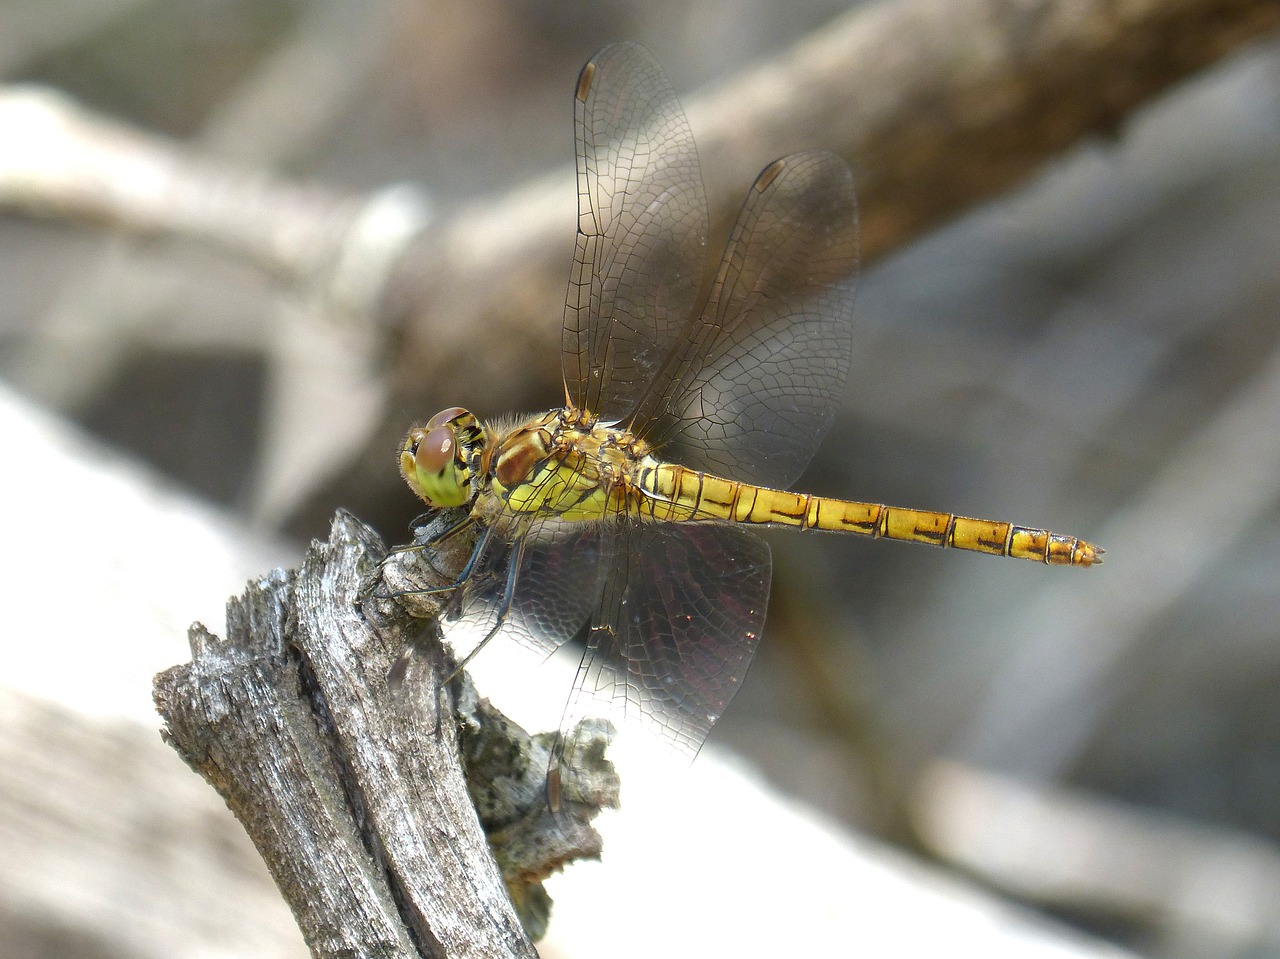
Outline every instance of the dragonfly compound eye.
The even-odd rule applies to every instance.
[[[471,471],[451,421],[436,425],[434,421],[426,427],[418,427],[410,431],[400,451],[400,470],[408,484],[420,498],[435,507],[454,507],[464,505],[470,497],[470,485]]]
[[[473,419],[467,410],[459,407],[454,407],[443,410],[434,415],[428,422],[424,428],[426,430],[431,430],[432,428],[449,424],[459,420],[469,420]]]

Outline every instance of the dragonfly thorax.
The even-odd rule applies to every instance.
[[[495,430],[488,472],[493,497],[507,512],[521,514],[535,513],[572,521],[594,520],[625,510],[629,491],[634,489],[634,478],[651,458],[646,444],[626,431],[603,425],[582,411],[569,408],[549,412],[520,423],[505,431]]]

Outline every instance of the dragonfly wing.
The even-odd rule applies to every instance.
[[[576,249],[569,282],[562,339],[562,364],[568,400],[610,422],[629,413],[671,349],[693,309],[706,253],[707,207],[693,138],[687,119],[659,65],[643,47],[625,42],[605,48],[582,69],[575,102],[579,213]]]
[[[638,713],[662,738],[693,758],[742,682],[763,629],[771,572],[769,548],[761,538],[745,530],[726,526],[645,524],[614,528],[613,559],[561,728],[563,737],[571,737],[577,722],[590,716]],[[561,743],[571,756],[573,743]]]
[[[463,658],[476,651],[476,645],[497,628],[494,637],[510,638],[536,653],[549,654],[583,630],[599,602],[607,562],[601,552],[608,544],[599,527],[548,521],[536,523],[516,536],[504,537],[496,532],[464,588],[461,612],[447,632],[456,656]]]
[[[787,156],[766,168],[752,187],[737,220],[704,310],[680,339],[651,388],[638,405],[631,427],[664,449],[664,455],[683,464],[752,483],[776,487],[789,485],[808,463],[829,426],[846,385],[853,344],[852,309],[858,259],[857,213],[851,173],[845,162],[833,154],[814,151]]]

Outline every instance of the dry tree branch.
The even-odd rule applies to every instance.
[[[315,289],[330,295],[337,306],[367,314],[369,303],[351,292],[352,279],[344,267],[354,263],[364,270],[387,269],[383,259],[397,256],[405,239],[420,228],[421,203],[410,190],[394,188],[363,199],[316,185],[295,184],[243,167],[212,160],[158,135],[140,132],[88,112],[63,95],[45,88],[19,86],[0,89],[0,141],[7,145],[0,155],[0,205],[38,214],[99,222],[144,235],[169,235],[211,244],[278,276],[305,295]]]
[[[742,188],[772,156],[819,144],[846,155],[858,172],[865,251],[870,259],[898,246],[947,216],[1013,184],[1084,135],[1113,132],[1133,109],[1171,84],[1280,24],[1280,4],[1267,0],[896,0],[855,9],[785,51],[730,78],[686,103],[705,167],[718,171],[710,201],[717,220],[727,221],[740,201]],[[406,262],[375,291],[409,313],[409,330],[431,335],[442,326],[470,326],[440,312],[456,288],[472,302],[501,305],[509,326],[555,328],[559,311],[531,319],[519,310],[522,286],[535,276],[560,292],[574,222],[569,168],[493,202],[467,208],[408,243],[427,220],[416,196],[405,187],[360,198],[315,185],[299,185],[203,158],[164,138],[132,131],[96,117],[54,94],[18,87],[0,93],[0,138],[9,146],[0,160],[0,205],[48,214],[107,221],[133,231],[167,233],[213,242],[297,284],[335,287],[334,266],[371,257],[385,269],[402,252]],[[434,363],[451,369],[436,347]],[[372,308],[372,299],[348,303]]]
[[[550,742],[528,736],[480,702],[466,680],[441,685],[453,668],[431,619],[414,621],[367,590],[386,552],[377,535],[345,513],[335,517],[328,542],[314,544],[297,573],[277,569],[228,606],[228,637],[221,641],[197,625],[191,632],[193,661],[158,675],[154,691],[170,743],[223,796],[259,849],[315,956],[534,956],[517,916],[540,935],[549,903],[538,882],[568,860],[599,855],[599,839],[588,823],[602,805],[617,805],[617,778],[594,750],[594,769],[578,782],[584,793],[555,817],[547,810],[542,788]],[[413,637],[412,675],[397,690],[387,683],[388,669]],[[500,868],[488,842],[497,845]]]
[[[1110,134],[1147,98],[1262,32],[1280,25],[1280,4],[1272,0],[898,0],[855,9],[794,46],[686,102],[703,167],[716,172],[709,199],[715,221],[729,222],[757,171],[775,157],[804,147],[828,147],[848,159],[858,178],[863,252],[870,259],[892,250],[943,219],[1018,182],[1086,134]],[[439,370],[462,382],[473,371],[476,330],[490,341],[508,345],[496,362],[512,361],[512,370],[494,368],[492,355],[483,357],[485,384],[512,373],[532,355],[554,354],[573,227],[573,206],[567,173],[530,187],[492,207],[472,207],[426,234],[410,251],[391,291],[409,312],[398,389],[411,397]],[[534,296],[544,306],[537,314],[526,312]]]

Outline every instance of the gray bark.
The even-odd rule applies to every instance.
[[[535,956],[508,894],[510,888],[535,935],[544,923],[549,903],[538,882],[568,860],[599,855],[599,839],[588,824],[600,804],[616,804],[617,783],[606,763],[586,782],[594,804],[573,804],[553,817],[543,795],[549,737],[531,737],[478,700],[464,675],[445,683],[454,669],[433,617],[413,619],[389,599],[380,574],[386,549],[370,529],[345,513],[336,515],[328,542],[314,543],[299,570],[269,573],[228,604],[228,638],[220,640],[198,625],[191,629],[192,662],[159,674],[154,691],[170,744],[223,796],[259,849],[315,956]],[[411,571],[398,561],[388,564],[399,576],[424,575],[448,581],[449,555],[435,573],[413,553]],[[486,827],[500,844],[501,869],[489,847]],[[388,682],[389,669],[399,659],[403,681]],[[468,783],[485,798],[479,818]]]

